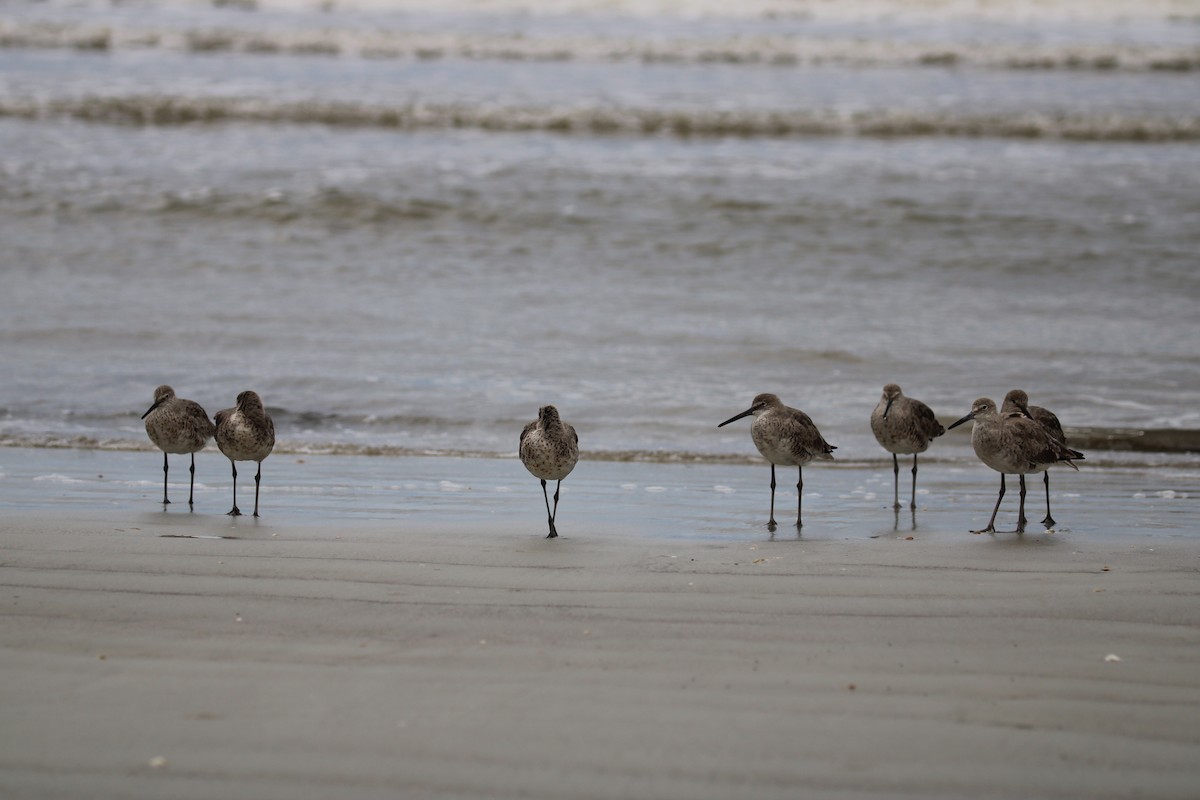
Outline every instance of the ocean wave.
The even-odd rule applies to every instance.
[[[436,219],[458,218],[472,224],[485,224],[493,214],[489,209],[413,197],[389,198],[372,193],[325,187],[308,190],[286,190],[272,187],[256,192],[233,192],[205,188],[184,191],[164,190],[119,194],[101,191],[96,193],[74,192],[69,196],[0,188],[0,201],[7,212],[18,214],[40,214],[52,211],[97,214],[149,214],[169,216],[251,220],[284,223],[306,220],[370,225],[381,224],[426,223]],[[48,336],[57,336],[70,341],[79,334],[72,330],[48,332],[20,331],[7,335],[12,342],[28,340],[44,344]]]
[[[143,126],[172,126],[227,123],[301,124],[406,130],[467,129],[491,132],[542,132],[562,134],[691,137],[790,138],[855,136],[874,138],[943,137],[1125,142],[1183,142],[1200,140],[1200,118],[1191,115],[1149,116],[1140,114],[1044,112],[1024,111],[985,113],[913,110],[872,110],[846,113],[830,110],[668,109],[583,105],[549,107],[414,103],[394,105],[328,101],[273,101],[257,98],[191,97],[161,95],[91,96],[42,100],[16,97],[0,98],[0,117],[32,119],[68,118],[95,123]]]
[[[1066,433],[1072,447],[1083,450],[1176,453],[1200,453],[1200,430],[1181,428],[1150,429],[1085,427],[1067,429]]]
[[[339,29],[303,30],[247,30],[226,28],[154,29],[60,22],[0,22],[0,47],[108,51],[160,49],[197,53],[237,53],[304,56],[346,56],[377,59],[456,59],[541,62],[578,61],[792,66],[835,65],[859,67],[927,66],[1031,70],[1161,71],[1186,72],[1200,69],[1200,47],[1163,44],[1111,43],[1034,44],[962,42],[911,42],[870,38],[834,39],[763,35],[749,35],[721,38],[645,38],[565,35],[547,36]]]
[[[686,18],[743,18],[747,17],[858,20],[890,19],[897,16],[916,17],[999,19],[1004,21],[1036,19],[1077,19],[1086,20],[1195,18],[1195,5],[1189,0],[989,0],[985,4],[975,0],[774,0],[740,0],[735,4],[724,0],[554,0],[553,4],[542,0],[438,0],[437,11],[450,14],[488,13],[516,15],[617,14],[638,17],[682,16]],[[172,7],[233,8],[244,11],[335,14],[349,11],[422,13],[432,9],[428,0],[139,0],[138,6],[150,9]],[[64,6],[70,9],[90,8],[102,11],[110,10],[113,0],[36,0],[49,6]]]

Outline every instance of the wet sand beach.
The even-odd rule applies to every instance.
[[[450,506],[341,519],[306,496],[292,470],[336,471],[337,459],[281,460],[260,521],[221,515],[219,487],[197,489],[198,513],[157,510],[153,453],[101,454],[121,478],[121,456],[146,469],[147,483],[102,509],[71,484],[57,509],[8,507],[0,532],[4,559],[0,787],[5,797],[532,797],[543,798],[1000,797],[1193,797],[1200,782],[1200,633],[1196,613],[1200,552],[1187,499],[1162,500],[1122,517],[1141,478],[1093,472],[1094,496],[1061,504],[1073,528],[1024,535],[973,536],[965,528],[987,512],[993,484],[985,469],[952,478],[932,464],[915,531],[906,509],[892,531],[889,486],[868,502],[807,497],[805,538],[765,533],[766,467],[721,467],[730,484],[701,510],[709,529],[675,513],[683,486],[708,474],[679,466],[581,464],[555,540],[545,540],[540,492],[516,461],[355,459],[380,473],[455,467],[466,475]],[[32,454],[42,472],[83,474],[78,450]],[[611,478],[665,477],[654,493],[645,481],[620,504],[603,491]],[[9,450],[4,493],[40,486],[12,469],[29,452]],[[812,484],[845,485],[861,478],[853,469],[813,470]]]

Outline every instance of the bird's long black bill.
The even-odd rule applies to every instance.
[[[974,419],[974,413],[970,413],[952,424],[947,429],[952,429],[958,426]]]
[[[752,410],[749,409],[736,415],[719,424],[717,427],[722,427],[730,423],[738,420],[752,414]]]
[[[155,402],[142,416],[141,419],[145,419],[147,416],[161,405],[162,401]]]
[[[894,401],[889,398],[886,406],[882,416],[883,419],[886,420]]]

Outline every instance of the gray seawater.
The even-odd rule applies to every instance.
[[[510,455],[540,403],[556,403],[592,458],[712,461],[755,457],[745,425],[714,427],[766,390],[807,411],[850,463],[884,459],[866,424],[884,382],[895,381],[949,420],[968,412],[972,399],[1022,387],[1072,428],[1164,430],[1187,437],[1200,427],[1200,17],[1183,4],[999,2],[981,16],[959,6],[813,3],[723,15],[707,3],[572,3],[551,12],[532,2],[483,6],[349,3],[67,2],[6,2],[0,16],[0,442],[30,447],[148,448],[139,417],[162,382],[214,412],[253,387],[275,416],[283,451]],[[1092,453],[1088,461],[1195,469],[1194,455]],[[929,457],[971,462],[965,435],[938,441]]]
[[[935,544],[973,542],[1010,548],[1019,561],[1046,546],[1082,552],[1102,542],[1136,550],[1164,539],[1196,539],[1196,470],[1122,465],[1055,473],[1053,480],[1054,531],[1032,521],[1025,536],[971,536],[968,531],[985,526],[996,497],[997,476],[979,464],[932,463],[919,471],[918,509],[891,511],[891,465],[824,464],[806,469],[803,535],[791,524],[795,510],[794,471],[786,470],[777,494],[778,530],[768,531],[768,471],[764,466],[717,463],[676,464],[585,461],[562,484],[557,526],[565,541],[596,542],[634,536],[644,540],[707,541],[721,547],[771,540],[812,543],[845,540]],[[295,540],[315,536],[353,539],[370,529],[391,540],[413,531],[451,536],[464,531],[489,531],[499,544],[540,539],[547,531],[540,489],[517,459],[424,456],[371,458],[355,455],[274,454],[263,463],[260,518],[226,516],[231,500],[228,461],[215,450],[198,454],[194,512],[188,508],[186,459],[176,458],[170,475],[171,505],[161,506],[161,455],[84,448],[0,448],[0,503],[7,528],[80,518],[99,536],[123,530],[140,534],[205,539]],[[1012,480],[996,521],[998,531],[1012,531],[1017,516],[1016,481]],[[1040,480],[1032,481],[1027,516],[1040,520],[1044,501]],[[254,491],[251,481],[238,483],[242,509]]]

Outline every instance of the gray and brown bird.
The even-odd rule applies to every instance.
[[[203,449],[215,433],[214,425],[203,408],[193,401],[176,397],[173,387],[163,384],[155,390],[152,405],[142,416],[147,434],[153,443],[164,452],[163,469],[164,476],[163,493],[163,505],[169,504],[167,489],[168,467],[168,454],[191,454],[189,496],[188,504],[190,508],[194,507],[193,495],[194,491],[195,453]]]
[[[1038,423],[1050,436],[1065,446],[1068,442],[1060,422],[1054,413],[1043,407],[1029,405],[1028,395],[1024,390],[1016,389],[1007,392],[999,412],[1003,415],[1019,412]],[[1047,511],[1042,523],[1050,528],[1057,523],[1051,515],[1050,506],[1049,471],[1047,468],[1044,472],[1044,479]],[[1024,477],[1022,474],[1021,479],[1023,488]]]
[[[1005,491],[1005,474],[1022,474],[1041,471],[1055,464],[1064,464],[1079,469],[1071,462],[1084,458],[1083,454],[1067,447],[1053,438],[1036,422],[1018,411],[1002,415],[990,398],[978,398],[969,413],[948,427],[952,429],[973,420],[972,447],[981,461],[1001,474],[1001,483],[998,497],[987,527],[972,533],[995,533],[994,522]],[[1017,533],[1024,533],[1026,521],[1024,513],[1025,487],[1022,480]]]
[[[546,404],[539,409],[538,418],[525,426],[520,434],[519,445],[519,456],[526,469],[540,480],[546,505],[549,528],[548,538],[557,538],[556,515],[562,480],[572,472],[578,460],[579,453],[577,433],[573,427],[562,420],[555,406]],[[552,511],[547,491],[547,481],[556,481],[556,489],[553,496],[554,504]]]
[[[748,409],[720,423],[721,427],[747,416],[755,416],[751,429],[751,438],[762,456],[771,464],[771,500],[768,530],[773,532],[777,526],[774,516],[774,506],[776,483],[775,466],[794,466],[798,468],[796,528],[802,528],[803,466],[815,460],[831,461],[836,447],[826,442],[809,416],[800,410],[786,406],[776,394],[763,393],[756,396]]]
[[[871,414],[870,423],[873,434],[881,446],[893,455],[894,488],[894,509],[899,510],[898,489],[899,473],[898,454],[913,454],[910,508],[915,509],[916,482],[918,469],[917,462],[918,454],[926,451],[933,439],[942,435],[945,431],[930,408],[925,403],[904,395],[900,386],[894,383],[884,385],[881,399]]]
[[[233,506],[228,515],[237,516],[241,515],[236,499],[237,461],[253,461],[257,463],[254,517],[259,517],[259,495],[261,479],[261,464],[271,453],[275,444],[275,431],[273,421],[267,413],[257,392],[247,390],[238,394],[235,407],[222,410],[215,415],[217,447],[231,460],[233,480]]]

